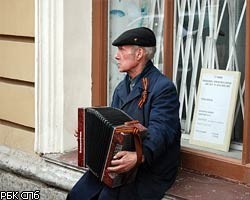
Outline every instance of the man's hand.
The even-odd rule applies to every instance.
[[[137,160],[137,156],[136,152],[125,151],[121,151],[116,154],[111,162],[111,164],[112,166],[107,168],[109,172],[120,173],[126,172],[130,170],[134,167],[135,167]]]

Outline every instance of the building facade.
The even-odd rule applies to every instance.
[[[250,111],[249,76],[250,51],[248,46],[250,35],[249,29],[250,13],[249,0],[234,1],[230,0],[217,1],[203,0],[178,0],[170,1],[158,0],[154,1],[144,0],[133,1],[113,0],[97,0],[87,1],[75,0],[69,1],[29,0],[0,0],[0,152],[1,161],[0,174],[3,180],[15,179],[14,172],[24,178],[16,180],[27,184],[20,188],[11,188],[15,190],[23,190],[32,182],[32,189],[37,188],[41,191],[41,195],[46,199],[46,191],[56,194],[55,199],[64,198],[66,193],[83,172],[65,163],[48,162],[46,155],[51,153],[62,154],[73,150],[78,146],[74,134],[77,123],[77,108],[91,106],[109,106],[114,86],[124,77],[117,72],[113,58],[115,50],[111,45],[111,41],[125,29],[141,26],[146,26],[153,29],[157,37],[157,50],[154,62],[164,74],[174,81],[178,90],[180,103],[180,113],[182,124],[182,144],[181,167],[201,172],[205,174],[218,176],[231,179],[245,183],[250,183],[250,158],[249,115]],[[222,151],[190,144],[190,136],[195,107],[200,74],[202,68],[229,71],[241,71],[241,76],[232,128],[229,151]],[[12,182],[5,183],[1,190],[8,190]]]

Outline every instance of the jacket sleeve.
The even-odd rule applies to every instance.
[[[176,89],[174,85],[171,81],[165,81],[168,79],[164,79],[157,83],[152,92],[152,97],[150,105],[151,107],[149,113],[148,134],[147,138],[143,142],[143,151],[145,160],[149,166],[153,164],[155,160],[160,159],[160,155],[167,153],[169,148],[173,145],[179,145],[180,135],[179,105],[178,95],[177,94]]]

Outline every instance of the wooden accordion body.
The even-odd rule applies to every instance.
[[[129,116],[121,110],[109,107],[95,107],[91,108],[78,108],[78,165],[84,167],[88,167],[91,172],[103,182],[110,187],[117,187],[132,181],[135,177],[137,169],[134,169],[129,172],[119,174],[113,173],[109,173],[106,168],[111,165],[111,161],[116,153],[120,151],[136,151],[138,156],[138,151],[142,151],[141,142],[138,146],[138,139],[146,133],[146,128],[137,121],[135,121]]]

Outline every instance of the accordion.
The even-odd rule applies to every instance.
[[[142,153],[141,137],[145,136],[147,129],[137,121],[134,120],[123,111],[115,108],[107,107],[93,107],[91,108],[78,108],[78,165],[82,167],[86,167],[101,181],[110,187],[117,187],[130,182],[134,180],[138,165],[135,168],[128,172],[118,174],[108,172],[107,168],[111,166],[111,162],[115,154],[120,151],[136,151],[137,155],[137,164],[141,161]]]

